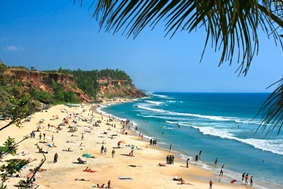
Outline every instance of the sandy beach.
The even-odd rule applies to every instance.
[[[200,168],[195,165],[193,161],[189,161],[189,168],[186,167],[186,162],[180,160],[176,157],[173,164],[166,164],[166,156],[175,154],[172,152],[159,149],[158,146],[152,146],[135,132],[131,130],[123,130],[123,124],[121,120],[113,119],[92,111],[92,106],[87,104],[80,107],[69,107],[65,105],[60,105],[54,106],[46,111],[38,112],[31,116],[31,120],[22,124],[21,129],[15,126],[11,126],[1,132],[0,142],[2,145],[8,136],[15,138],[17,142],[27,135],[39,128],[39,132],[37,131],[34,138],[29,138],[20,144],[18,148],[18,155],[14,156],[9,155],[2,160],[14,158],[29,158],[37,160],[30,163],[26,168],[22,170],[20,178],[11,177],[7,182],[8,188],[15,188],[15,185],[21,180],[25,180],[31,169],[39,165],[44,156],[38,152],[37,144],[45,152],[46,160],[42,167],[44,171],[39,172],[35,181],[41,189],[48,188],[97,188],[97,184],[107,187],[109,180],[111,183],[111,188],[120,189],[131,189],[184,188],[209,189],[209,180],[213,180],[213,189],[236,188],[251,188],[237,182],[233,184],[222,182],[216,182],[218,178],[211,172]],[[172,180],[176,176],[184,180],[185,184]],[[54,164],[54,156],[56,152],[58,155],[58,161]],[[86,164],[79,164],[77,159],[80,157]],[[101,153],[101,145],[107,148],[106,152]],[[59,124],[67,122],[66,126],[60,126],[60,130],[57,128]],[[94,158],[89,158],[83,157],[84,154],[94,156]],[[134,145],[133,156],[129,155],[132,149]],[[113,148],[116,152],[112,158],[112,152]],[[82,171],[89,167],[92,171]],[[1,121],[1,125],[5,125],[5,121]],[[120,140],[120,147],[117,146]],[[93,124],[97,121],[97,125]],[[40,140],[40,132],[42,136]]]

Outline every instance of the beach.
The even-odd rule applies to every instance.
[[[13,125],[2,131],[0,142],[2,145],[8,136],[15,138],[17,142],[39,128],[39,132],[34,132],[36,137],[27,139],[18,145],[18,155],[14,156],[9,155],[2,160],[14,158],[27,158],[36,159],[20,172],[20,178],[12,177],[6,183],[9,188],[15,188],[15,185],[21,180],[25,180],[31,169],[39,165],[43,157],[42,153],[38,153],[37,145],[45,152],[46,160],[42,167],[44,170],[38,173],[35,183],[41,188],[97,188],[97,184],[107,187],[109,180],[111,188],[122,189],[134,189],[171,188],[182,188],[187,187],[201,189],[205,189],[209,188],[209,181],[214,180],[213,188],[252,188],[247,185],[243,185],[238,181],[233,184],[226,182],[214,182],[218,179],[211,171],[203,169],[195,165],[193,161],[189,161],[188,168],[185,161],[181,160],[171,151],[162,149],[157,146],[150,145],[148,140],[139,136],[138,132],[132,130],[128,130],[121,121],[117,119],[103,115],[93,110],[93,104],[84,104],[80,107],[71,107],[64,105],[56,105],[47,110],[33,114],[29,122],[24,121],[20,129]],[[174,164],[167,164],[166,159],[167,155],[175,155]],[[67,124],[58,130],[58,125],[66,121],[68,120]],[[174,181],[173,178],[184,179],[184,185],[179,181]],[[77,159],[80,157],[86,164],[79,164]],[[106,152],[101,153],[101,145],[107,148]],[[54,164],[54,155],[58,153],[58,160]],[[84,153],[95,157],[89,158],[83,157]],[[101,122],[96,127],[93,122]],[[113,148],[116,152],[112,158],[112,152]],[[88,166],[92,171],[84,171]],[[43,132],[46,136],[43,140]],[[2,120],[1,125],[6,123]],[[42,134],[41,140],[38,136]],[[120,147],[117,146],[120,140]],[[133,155],[129,154],[133,151]]]

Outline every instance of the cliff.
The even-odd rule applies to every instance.
[[[144,97],[145,95],[145,94],[138,90],[130,81],[126,80],[116,80],[108,79],[107,81],[99,82],[99,94],[100,96],[109,97],[126,97],[135,98]]]
[[[29,93],[33,87],[41,91],[44,91],[54,96],[55,91],[53,89],[51,85],[51,80],[53,80],[62,87],[63,90],[68,91],[73,91],[77,97],[82,101],[89,102],[93,100],[80,89],[77,87],[76,80],[75,76],[58,73],[51,73],[36,71],[31,71],[23,69],[7,69],[3,75],[3,77],[12,81],[21,81],[22,85],[21,88],[24,92]],[[99,86],[98,90],[99,90],[98,96],[101,97],[111,98],[112,97],[129,97],[134,98],[146,96],[136,88],[130,81],[124,80],[109,80],[109,79],[103,82],[98,80]]]

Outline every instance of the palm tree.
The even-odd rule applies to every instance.
[[[166,35],[174,36],[177,31],[185,31],[189,33],[196,30],[200,27],[204,27],[207,33],[201,60],[209,40],[212,44],[216,51],[220,50],[221,54],[219,66],[228,61],[231,65],[236,56],[239,66],[237,70],[238,74],[247,74],[253,58],[258,52],[259,47],[258,30],[262,30],[266,33],[268,37],[272,36],[274,40],[282,46],[281,35],[277,32],[283,28],[283,0],[185,0],[171,0],[173,1],[161,0],[141,1],[135,0],[123,1],[103,0],[92,1],[91,7],[95,7],[93,16],[99,21],[100,28],[110,32],[116,33],[121,30],[126,37],[134,36],[135,39],[141,31],[147,26],[154,28],[157,24],[161,22],[165,24]],[[281,100],[283,95],[283,83],[281,79],[278,87],[268,98],[260,111],[264,112],[261,126],[262,129],[268,128],[268,131],[276,129],[279,134],[283,123],[281,118],[283,117],[283,101]],[[269,124],[274,125],[269,128]]]

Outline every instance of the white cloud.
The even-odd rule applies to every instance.
[[[15,46],[10,46],[8,45],[2,49],[5,51],[15,51],[19,49]]]

